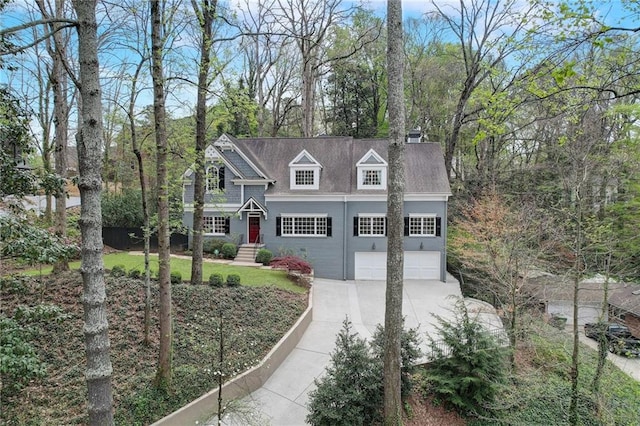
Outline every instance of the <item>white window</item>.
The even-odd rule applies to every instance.
[[[315,170],[309,169],[301,169],[299,170],[295,170],[295,186],[313,186],[315,182]]]
[[[359,190],[367,189],[382,190],[386,190],[387,182],[387,162],[378,154],[372,149],[363,156],[357,163],[357,186]]]
[[[382,182],[382,169],[362,169],[362,186],[367,187],[377,187],[381,186]]]
[[[224,189],[224,167],[209,166],[206,170],[206,192],[212,192]]]
[[[225,235],[227,219],[225,217],[207,216],[203,216],[203,233],[211,235]]]
[[[386,217],[383,215],[373,215],[371,216],[358,216],[358,236],[382,236],[386,235]]]
[[[327,230],[328,218],[325,216],[283,216],[281,219],[281,236],[328,236]]]
[[[436,217],[433,215],[410,215],[409,220],[409,236],[436,236]]]
[[[306,150],[302,150],[289,164],[290,172],[290,188],[300,190],[315,190],[319,189],[320,173],[321,173],[322,165],[310,154]]]

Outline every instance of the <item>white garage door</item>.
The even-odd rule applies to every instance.
[[[440,279],[440,252],[433,252],[418,251],[416,252],[405,252],[404,263],[404,279]],[[355,280],[386,280],[386,252],[355,252]]]

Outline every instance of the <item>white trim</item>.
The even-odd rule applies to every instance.
[[[213,144],[223,149],[228,149],[232,151],[237,152],[244,161],[260,176],[268,180],[268,177],[264,174],[260,168],[259,168],[234,144],[226,134],[222,134]],[[242,174],[236,173],[236,176],[242,176]]]
[[[322,168],[322,166],[305,148],[287,165],[290,167],[318,167]],[[298,162],[305,156],[311,160],[311,163],[305,163],[299,164]]]
[[[270,183],[275,183],[275,180],[256,179],[256,178],[250,179],[252,178],[239,178],[237,179],[233,179],[230,181],[234,184],[239,185],[264,185],[266,189]]]
[[[436,237],[436,230],[437,222],[436,224],[437,214],[409,214],[409,218],[408,229],[409,233],[408,234],[409,237]],[[411,223],[411,219],[433,219],[433,233],[412,233],[411,231],[412,227]],[[424,226],[424,223],[421,223],[421,230]]]
[[[280,237],[286,238],[290,237],[307,238],[327,238],[328,224],[326,219],[328,218],[328,214],[316,214],[310,213],[296,214],[289,213],[285,214],[281,214],[280,231]],[[318,219],[325,218],[324,229],[324,234],[320,234],[316,233],[312,234],[297,234],[293,233],[289,234],[284,232],[285,226],[282,219],[292,219],[291,228],[295,231],[295,219],[301,218],[312,218],[316,219],[314,222],[314,231],[318,232],[317,231],[318,225]]]
[[[360,213],[357,215],[358,219],[358,233],[357,237],[383,237],[387,235],[387,226],[386,213]],[[380,218],[384,218],[382,233],[373,233],[374,226],[373,219],[371,222],[369,228],[370,233],[361,233],[361,227],[360,220],[365,218],[369,219]]]
[[[290,167],[290,189],[295,190],[306,190],[304,189],[319,190],[319,179],[320,171],[321,167],[313,165],[315,166],[296,166]],[[300,184],[296,184],[296,172],[301,171],[309,171],[310,169],[313,173],[313,184],[308,184],[304,185]]]
[[[283,213],[279,215],[281,216],[279,217],[328,217],[328,213]]]
[[[314,201],[321,202],[346,202],[367,201],[386,202],[387,198],[387,194],[354,194],[350,195],[326,194],[275,194],[273,195],[265,194],[265,202],[310,202]],[[448,201],[450,194],[404,194],[404,201]]]
[[[437,214],[433,213],[411,213],[410,212],[409,217],[437,217]]]
[[[242,206],[241,204],[227,205],[205,204],[204,209],[205,212],[227,212],[236,213],[238,209]],[[183,205],[183,212],[194,212],[194,205],[191,203]]]
[[[373,166],[371,167],[380,166],[387,166],[388,164],[374,149],[370,149],[356,164],[356,166]],[[364,164],[365,160],[366,161],[373,156],[378,162],[377,164],[372,164],[370,163]]]
[[[386,213],[358,213],[357,217],[386,217]]]

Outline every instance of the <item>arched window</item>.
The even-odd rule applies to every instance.
[[[224,190],[224,166],[217,167],[212,165],[206,168],[206,192],[213,192],[217,190]]]

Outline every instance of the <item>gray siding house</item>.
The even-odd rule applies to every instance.
[[[205,237],[231,240],[254,248],[265,247],[275,254],[291,253],[309,260],[317,277],[346,280],[386,280],[386,261],[387,139],[355,139],[348,137],[286,138],[260,138],[238,139],[224,135],[206,148],[206,164]],[[407,143],[405,154],[405,189],[404,204],[405,226],[405,279],[424,279],[446,281],[446,262],[447,202],[451,194],[439,143]],[[191,229],[193,224],[193,169],[188,169],[183,176],[184,225]]]

